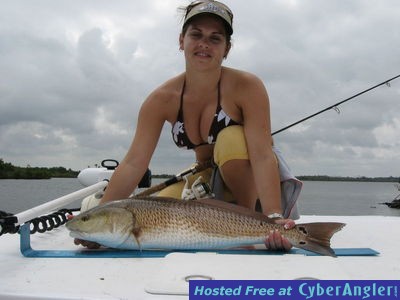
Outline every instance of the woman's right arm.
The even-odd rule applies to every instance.
[[[168,105],[163,104],[161,93],[154,92],[143,104],[139,113],[137,126],[134,138],[128,151],[125,157],[114,172],[107,187],[104,195],[101,200],[100,204],[110,201],[128,198],[137,185],[147,169],[153,153],[157,144],[168,110]],[[84,246],[91,249],[96,249],[101,246],[97,243],[74,238],[74,244]]]
[[[107,187],[101,203],[114,200],[125,199],[133,192],[147,169],[159,139],[159,137],[167,115],[166,106],[162,105],[157,92],[153,92],[142,105],[139,113],[136,131],[133,140],[125,157],[114,172]]]

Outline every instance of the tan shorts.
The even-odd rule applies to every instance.
[[[237,159],[249,159],[243,127],[238,125],[230,126],[222,130],[218,135],[214,149],[214,162],[218,167],[222,167],[227,161]],[[186,181],[181,181],[165,188],[158,193],[158,196],[169,197],[180,199]],[[203,176],[203,182],[210,182],[212,174],[212,169],[210,168],[193,175],[188,176],[189,186],[200,176]],[[224,200],[229,201],[233,200],[232,195],[227,187],[225,187]]]

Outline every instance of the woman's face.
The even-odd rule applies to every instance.
[[[227,43],[225,28],[222,20],[216,17],[209,15],[202,15],[194,18],[188,26],[186,32],[182,33],[179,39],[180,45],[180,49],[184,51],[187,64],[193,65],[198,67],[205,68],[213,67],[221,65],[224,57],[226,57],[229,51],[230,47]]]

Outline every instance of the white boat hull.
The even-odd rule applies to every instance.
[[[187,277],[200,275],[207,278],[240,280],[251,279],[269,280],[274,279],[288,280],[302,278],[333,279],[391,279],[398,280],[400,276],[400,238],[400,217],[365,216],[303,216],[298,222],[334,221],[347,223],[346,227],[332,237],[332,248],[370,248],[380,252],[375,256],[340,256],[336,258],[321,256],[308,256],[292,254],[272,255],[251,255],[219,254],[212,252],[188,253],[172,253],[162,258],[29,258],[22,255],[19,250],[19,235],[5,235],[0,237],[0,299],[184,299],[188,292]],[[66,229],[62,227],[43,234],[35,234],[30,237],[33,249],[69,250],[78,251],[83,249],[75,246]]]

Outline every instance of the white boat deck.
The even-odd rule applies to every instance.
[[[259,279],[263,280],[274,279],[316,278],[321,279],[400,279],[400,217],[366,216],[304,216],[296,223],[322,221],[335,221],[347,223],[346,227],[332,238],[332,248],[371,248],[381,254],[373,256],[340,256],[336,258],[319,256],[308,256],[296,254],[269,255],[253,255],[219,254],[210,252],[192,253],[172,253],[163,258],[37,258],[24,257],[20,252],[19,234],[0,236],[0,299],[172,299],[187,299],[188,283],[184,280],[188,276],[197,275],[208,276],[214,279]],[[82,248],[75,246],[64,227],[42,234],[31,235],[31,244],[34,249],[57,250],[72,250],[77,251]]]

